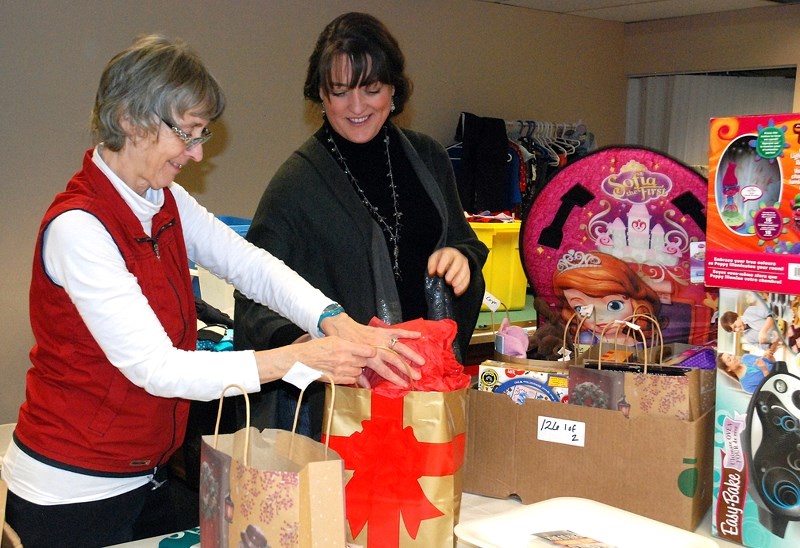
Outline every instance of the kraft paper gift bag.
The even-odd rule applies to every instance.
[[[704,367],[704,361],[698,361],[699,367],[690,366],[700,353],[683,352],[684,361],[677,359],[671,347],[663,344],[660,329],[655,319],[646,315],[636,315],[607,328],[630,330],[626,338],[639,338],[639,344],[627,345],[603,343],[607,338],[604,330],[601,342],[584,355],[583,366],[570,367],[569,380],[570,404],[620,410],[627,418],[642,415],[656,415],[683,420],[697,420],[713,407],[715,388],[715,371]],[[650,337],[643,328],[645,323],[651,324]],[[673,359],[664,361],[666,350]]]
[[[218,435],[219,419],[214,435],[202,437],[200,473],[200,533],[202,547],[219,547],[276,548],[281,547],[322,548],[346,546],[342,459],[325,445],[293,432],[268,428],[261,432],[252,427],[242,429],[233,434]],[[249,425],[249,402],[245,394],[247,421]]]
[[[394,326],[424,333],[421,339],[402,341],[425,357],[427,363],[419,369],[423,378],[413,382],[412,388],[402,388],[371,377],[371,388],[337,387],[335,406],[325,406],[333,419],[329,437],[330,447],[336,450],[344,460],[346,482],[345,495],[350,537],[355,544],[370,547],[447,547],[455,544],[454,528],[459,516],[462,490],[462,469],[465,447],[466,394],[470,378],[455,359],[452,348],[457,326],[452,320],[426,320],[418,319]],[[328,387],[327,399],[333,395]]]

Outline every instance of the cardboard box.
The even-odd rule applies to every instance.
[[[482,270],[486,285],[486,291],[496,297],[510,310],[519,310],[525,308],[526,298],[527,280],[522,266],[519,248],[519,235],[521,222],[516,221],[508,223],[490,223],[472,222],[470,225],[478,237],[489,249],[489,254]],[[483,311],[489,310],[484,304]]]
[[[712,518],[712,533],[720,538],[755,548],[786,548],[800,546],[800,472],[798,446],[800,442],[800,375],[794,326],[799,325],[798,308],[800,296],[729,289],[720,289],[719,309],[721,318],[732,311],[755,325],[745,332],[728,332],[720,322],[717,353],[726,360],[736,359],[745,369],[738,368],[739,374],[733,376],[719,368],[717,372],[716,414],[714,444],[714,495]],[[783,341],[783,346],[776,348],[772,360],[766,348],[755,341],[758,317],[774,324],[765,331]]]
[[[712,440],[714,413],[710,411],[694,422],[650,416],[627,419],[621,412],[536,400],[518,405],[505,395],[469,389],[468,396],[467,448],[465,463],[464,492],[494,497],[518,496],[523,503],[528,504],[556,497],[580,497],[594,500],[688,530],[695,529],[711,503]]]
[[[800,114],[770,114],[766,115],[712,118],[710,124],[710,155],[709,160],[705,282],[709,286],[800,294],[800,163]]]

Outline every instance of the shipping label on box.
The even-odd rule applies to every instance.
[[[784,548],[800,546],[800,415],[800,368],[798,361],[796,336],[800,320],[800,296],[721,288],[719,299],[718,359],[714,448],[714,495],[711,531],[718,537],[754,548]]]
[[[529,400],[543,400],[566,403],[568,399],[568,375],[566,370],[557,370],[533,369],[514,367],[511,364],[488,360],[479,365],[478,390],[507,394],[514,402],[521,404]]]
[[[705,280],[707,286],[800,293],[800,114],[773,114],[767,115],[711,118],[710,128],[709,185]]]

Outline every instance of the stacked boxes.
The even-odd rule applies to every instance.
[[[800,162],[800,114],[771,115],[716,118],[711,120],[705,284],[719,287],[717,356],[718,360],[714,456],[714,477],[712,533],[719,537],[755,548],[800,546],[800,372],[797,337],[800,333]]]

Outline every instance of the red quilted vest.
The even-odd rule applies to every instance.
[[[155,397],[132,383],[110,363],[88,330],[64,289],[51,281],[44,271],[42,256],[42,234],[52,220],[65,211],[77,209],[87,211],[99,219],[114,239],[130,272],[137,278],[144,294],[174,345],[185,350],[196,349],[196,312],[185,244],[176,203],[170,191],[165,189],[165,204],[153,220],[152,238],[143,232],[141,224],[102,172],[94,165],[90,149],[84,157],[83,169],[73,176],[65,191],[56,196],[41,224],[34,259],[30,296],[30,317],[36,343],[30,354],[32,365],[27,374],[27,398],[21,407],[15,433],[17,441],[26,452],[43,461],[63,468],[109,475],[133,475],[143,473],[166,461],[183,440],[189,405],[186,399]]]

